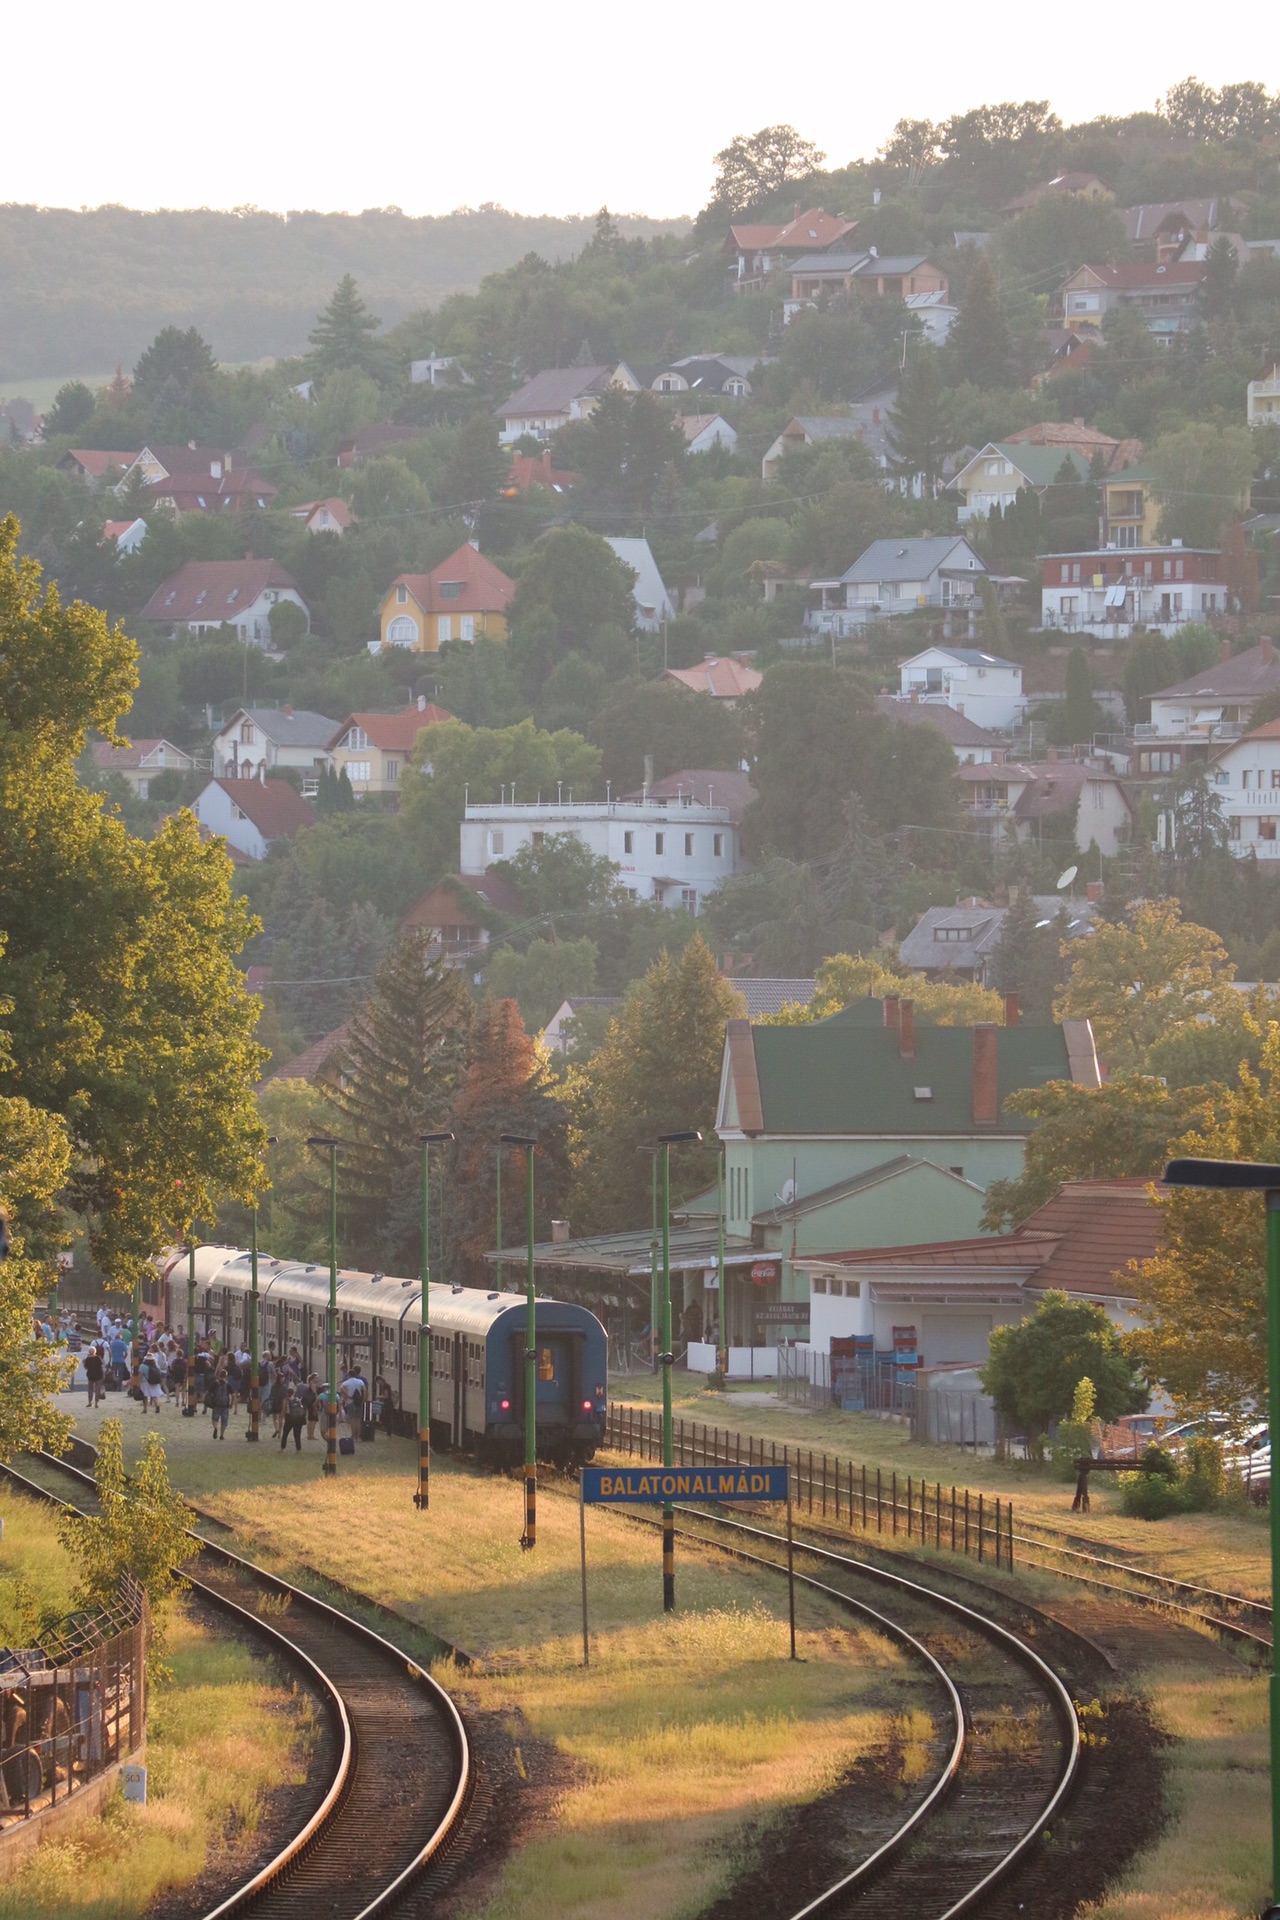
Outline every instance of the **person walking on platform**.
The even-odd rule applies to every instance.
[[[280,1446],[281,1452],[286,1449],[288,1438],[292,1435],[296,1451],[301,1451],[303,1426],[306,1414],[300,1391],[296,1383],[291,1380],[283,1388],[284,1400]]]

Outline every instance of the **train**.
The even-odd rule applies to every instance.
[[[466,1450],[497,1464],[512,1464],[524,1457],[526,1305],[524,1294],[430,1284],[430,1425],[433,1444]],[[603,1440],[607,1415],[607,1333],[599,1318],[581,1306],[538,1296],[535,1305],[538,1458],[561,1466],[589,1461]],[[337,1346],[340,1370],[361,1369],[373,1387],[382,1378],[390,1390],[382,1418],[395,1430],[411,1434],[418,1423],[421,1307],[421,1281],[340,1268],[337,1278]],[[258,1255],[260,1347],[286,1353],[296,1347],[305,1372],[327,1381],[329,1268]],[[244,1249],[207,1244],[195,1247],[194,1334],[214,1336],[225,1345],[249,1344],[252,1254]],[[187,1328],[190,1260],[185,1248],[166,1256],[159,1266],[164,1316],[170,1329]]]

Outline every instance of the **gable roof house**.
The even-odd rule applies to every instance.
[[[948,485],[961,496],[956,518],[962,524],[974,516],[985,516],[995,509],[1012,507],[1020,491],[1027,487],[1039,497],[1055,482],[1065,462],[1072,470],[1077,481],[1087,484],[1091,478],[1090,462],[1077,447],[1006,442],[988,443],[970,458]]]
[[[873,248],[865,252],[816,252],[802,256],[791,263],[791,291],[783,306],[784,325],[802,311],[819,305],[824,295],[844,293],[858,287],[877,296],[899,299],[919,313],[929,335],[944,340],[957,310],[949,304],[949,276],[924,254],[881,255]],[[946,311],[947,321],[940,327],[929,327],[929,311]]]
[[[676,610],[647,539],[605,535],[606,542],[618,557],[636,576],[632,591],[636,609],[635,624],[641,632],[660,632],[667,621],[676,618]]]
[[[123,474],[114,491],[121,496],[135,481],[142,481],[149,506],[168,508],[177,518],[193,513],[240,512],[269,507],[279,489],[252,466],[241,452],[191,445],[143,447]]]
[[[478,542],[469,540],[427,574],[399,574],[383,597],[379,613],[380,637],[368,645],[373,654],[389,646],[433,653],[450,641],[472,643],[478,638],[507,639],[507,608],[515,591],[515,582],[479,551]]]
[[[933,906],[926,909],[899,945],[899,958],[906,967],[931,979],[994,986],[998,953],[1009,907],[974,899],[952,906]],[[1031,896],[1038,918],[1057,925],[1064,906],[1068,914],[1065,931],[1069,936],[1082,936],[1096,916],[1091,902],[1064,901],[1059,895]]]
[[[429,956],[443,959],[447,965],[464,966],[481,958],[489,943],[493,926],[501,915],[520,913],[520,900],[514,888],[496,874],[449,875],[424,894],[401,917],[399,927],[425,929],[430,937]]]
[[[731,453],[736,447],[738,438],[737,431],[718,413],[699,413],[679,416],[679,423],[685,437],[687,452],[692,455],[708,452],[719,445]]]
[[[570,421],[588,418],[612,380],[614,370],[606,366],[547,369],[536,374],[515,391],[496,411],[500,423],[499,442],[507,445],[527,433],[545,441]]]
[[[1211,235],[1237,212],[1234,200],[1214,196],[1162,203],[1146,203],[1124,209],[1121,215],[1130,244],[1151,252],[1157,265],[1178,261],[1191,237]]]
[[[340,725],[328,746],[336,772],[345,771],[357,800],[371,794],[399,800],[401,775],[420,735],[438,723],[454,717],[444,709],[420,698],[415,705],[390,713],[354,712]]]
[[[917,695],[878,694],[876,698],[877,710],[888,719],[900,724],[928,726],[947,740],[960,764],[987,764],[1005,759],[1006,745],[997,735],[946,703],[922,701]]]
[[[1225,640],[1222,659],[1190,677],[1151,695],[1151,723],[1134,727],[1135,743],[1159,743],[1159,751],[1168,756],[1150,771],[1170,771],[1189,760],[1203,759],[1210,750],[1248,731],[1253,703],[1268,694],[1280,691],[1280,651],[1268,637],[1254,647],[1232,656]]]
[[[174,634],[182,628],[194,635],[217,631],[225,625],[233,629],[240,642],[271,649],[270,611],[283,601],[297,605],[309,622],[309,611],[292,576],[274,560],[247,559],[238,561],[187,561],[156,589],[141,611],[141,618]]]
[[[277,768],[291,768],[303,773],[303,789],[317,790],[319,773],[333,763],[328,749],[338,724],[329,717],[307,709],[280,708],[235,708],[213,740],[213,768],[218,777],[239,781],[264,778]]]
[[[1114,191],[1094,173],[1086,171],[1068,171],[1059,174],[1014,197],[1000,208],[1000,213],[1010,216],[1029,210],[1043,198],[1052,195],[1067,195],[1092,200],[1114,200]]]
[[[138,451],[108,451],[93,449],[70,449],[58,459],[58,470],[70,473],[95,489],[109,481],[113,483],[130,469],[139,456]]]
[[[213,779],[197,798],[193,809],[202,827],[225,838],[231,846],[256,862],[265,859],[273,843],[290,838],[316,822],[315,810],[291,783],[282,780],[228,779]]]
[[[288,509],[290,516],[302,521],[309,534],[332,533],[340,537],[355,524],[356,517],[349,503],[340,496],[332,496],[309,502]]]
[[[956,769],[963,811],[973,824],[980,840],[988,846],[1012,840],[1019,844],[1042,843],[1045,832],[1060,834],[1074,818],[1074,842],[1082,854],[1095,844],[1106,857],[1114,857],[1133,834],[1134,805],[1124,784],[1113,771],[1075,761],[1052,760],[1034,765],[1007,762],[996,765],[963,765]]]
[[[852,238],[858,223],[816,208],[803,211],[797,208],[791,221],[781,224],[741,222],[730,225],[725,245],[729,273],[734,291],[757,290],[775,268],[807,253],[827,252]]]
[[[740,356],[714,354],[691,355],[666,363],[650,374],[646,383],[652,391],[664,394],[695,392],[700,395],[739,399],[750,397],[753,391],[750,376],[766,360],[763,355]]]
[[[805,625],[809,630],[844,637],[860,630],[875,618],[914,611],[922,607],[951,609],[978,603],[978,578],[988,570],[965,538],[954,536],[882,539],[874,542],[836,579],[812,581],[810,590],[820,595],[819,605],[805,612]]]
[[[1136,307],[1159,344],[1191,329],[1199,319],[1199,293],[1206,269],[1204,263],[1171,262],[1152,265],[1083,264],[1063,283],[1059,296],[1066,328],[1071,331],[1105,330],[1106,315],[1120,306]]]
[[[91,744],[91,756],[96,770],[103,773],[119,774],[141,799],[148,799],[150,782],[158,775],[167,771],[190,772],[196,768],[197,762],[191,754],[160,737],[135,737],[128,746],[118,741],[97,740]]]
[[[728,707],[734,706],[744,695],[755,691],[762,685],[763,675],[743,658],[708,654],[695,666],[688,668],[667,668],[663,676],[696,692],[705,694]]]

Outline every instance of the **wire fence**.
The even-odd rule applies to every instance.
[[[0,1832],[66,1799],[75,1791],[140,1748],[145,1738],[149,1618],[145,1592],[126,1574],[117,1603],[107,1610],[69,1615],[39,1648],[0,1649]]]
[[[797,1509],[858,1531],[896,1538],[1013,1568],[1014,1519],[1012,1502],[964,1488],[859,1465],[847,1459],[681,1419],[673,1422],[673,1464],[685,1466],[789,1466],[792,1477],[792,1493]],[[655,1464],[662,1461],[662,1417],[656,1409],[613,1404],[608,1412],[605,1447]]]

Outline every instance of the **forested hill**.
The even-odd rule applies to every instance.
[[[595,217],[528,217],[490,206],[413,219],[392,208],[355,215],[198,210],[145,213],[114,206],[78,211],[9,204],[0,207],[0,381],[128,368],[163,325],[196,326],[225,364],[302,351],[318,311],[344,273],[354,274],[372,310],[389,326],[515,262],[532,249],[550,261],[574,256],[591,237]],[[619,228],[632,237],[680,228],[682,222],[619,218]]]

